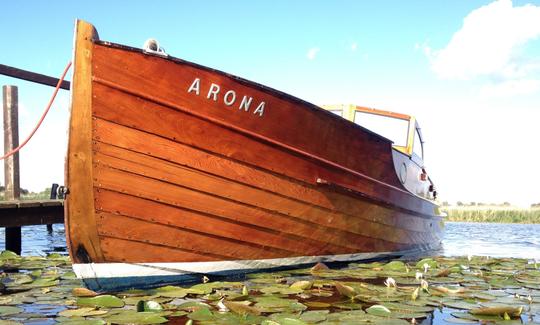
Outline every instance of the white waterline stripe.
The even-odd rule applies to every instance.
[[[417,249],[405,251],[393,252],[365,253],[317,256],[306,256],[286,258],[251,260],[242,260],[207,262],[154,263],[99,263],[73,264],[73,268],[78,278],[84,279],[95,278],[115,278],[128,277],[161,276],[180,275],[198,273],[208,274],[236,270],[241,271],[261,269],[268,269],[280,267],[321,262],[341,262],[370,259],[385,256],[413,254],[422,250]]]

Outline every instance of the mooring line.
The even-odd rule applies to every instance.
[[[46,108],[39,121],[28,137],[17,147],[8,152],[0,158],[1,161],[11,156],[21,150],[29,141],[37,131],[41,125],[49,111],[61,86],[64,79],[72,64],[70,61],[65,68],[62,75],[58,81],[57,85],[49,102]]]

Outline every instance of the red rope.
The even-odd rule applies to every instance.
[[[0,158],[0,160],[4,160],[4,159],[9,157],[16,153],[20,150],[26,145],[36,132],[39,128],[44,120],[52,105],[58,92],[63,81],[68,71],[72,64],[73,63],[69,62],[64,70],[62,75],[58,82],[54,92],[45,110],[38,123],[27,138],[17,147],[10,151]]]

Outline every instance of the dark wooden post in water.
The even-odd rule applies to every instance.
[[[4,130],[4,153],[7,153],[19,145],[18,116],[18,90],[16,86],[6,85],[2,87],[3,95],[3,108]],[[4,160],[5,192],[5,200],[20,200],[19,153],[14,154]],[[7,227],[5,230],[5,248],[19,254],[21,253],[21,227]]]
[[[50,199],[53,200],[57,199],[57,193],[59,185],[55,183],[53,183],[51,187],[50,195]],[[53,225],[51,224],[47,224],[47,229],[48,233],[52,233],[53,231]]]

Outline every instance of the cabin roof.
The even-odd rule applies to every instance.
[[[339,110],[342,111],[341,116],[342,117],[354,123],[355,112],[360,112],[404,120],[409,123],[408,132],[405,146],[393,145],[392,147],[397,150],[408,155],[412,155],[415,132],[418,128],[418,132],[420,132],[418,124],[415,117],[406,114],[394,112],[350,104],[335,104],[331,105],[323,105],[320,107],[328,111],[335,111]]]

